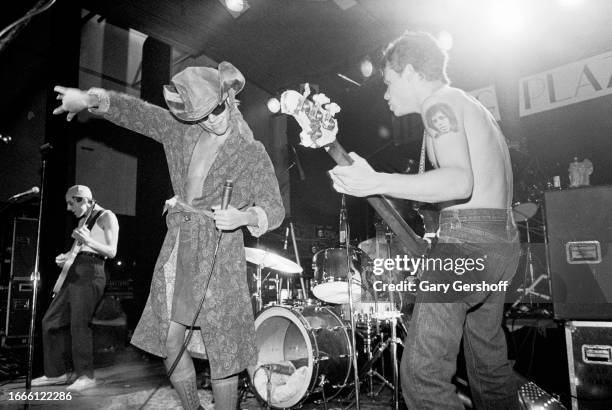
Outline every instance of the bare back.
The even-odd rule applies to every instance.
[[[495,120],[489,111],[475,99],[457,88],[448,88],[438,95],[435,102],[453,109],[449,115],[455,115],[455,125],[459,132],[460,137],[466,140],[473,180],[472,194],[469,198],[458,201],[451,201],[440,203],[440,209],[510,208],[512,199],[513,185],[512,172],[509,153],[505,139]],[[443,123],[432,121],[433,116],[430,112],[429,119],[425,117],[428,133],[428,156],[435,167],[439,168],[447,166],[439,159],[445,155],[440,155],[445,143],[444,138],[438,138],[436,133]]]

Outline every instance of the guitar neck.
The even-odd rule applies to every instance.
[[[426,250],[426,243],[417,235],[413,231],[385,196],[380,196],[371,196],[366,198],[369,203],[397,236],[404,246],[406,251],[413,255],[422,255]],[[343,166],[352,164],[353,160],[342,146],[335,140],[330,144],[325,146],[326,152],[335,160],[337,164]]]

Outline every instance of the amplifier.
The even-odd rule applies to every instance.
[[[24,218],[20,217],[14,219],[12,245],[11,270],[10,277],[22,280],[29,280],[34,269],[36,253],[36,246],[38,219]]]
[[[566,345],[567,351],[570,389],[572,400],[572,409],[598,410],[609,409],[612,402],[612,322],[567,321],[565,327]]]
[[[550,191],[545,193],[545,203],[549,264],[551,276],[552,294],[555,318],[574,320],[612,320],[612,186],[598,186],[568,189],[560,191]]]
[[[32,307],[33,289],[32,281],[27,281],[12,279],[10,283],[6,313],[5,326],[5,336],[8,338],[19,338],[28,337]]]

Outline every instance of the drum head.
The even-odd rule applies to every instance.
[[[312,293],[319,299],[325,302],[337,304],[348,303],[348,285],[346,281],[347,273],[347,249],[345,248],[330,248],[321,250],[314,255],[313,262],[315,272],[314,277],[315,284],[312,288]],[[361,294],[361,278],[358,270],[361,269],[362,257],[364,257],[363,251],[358,248],[349,248],[351,268],[353,272],[353,280],[354,282],[352,287],[353,299],[359,298]]]
[[[275,408],[288,408],[296,406],[312,395],[333,399],[347,384],[351,371],[351,345],[347,329],[341,319],[331,310],[325,307],[308,307],[300,308],[272,307],[262,311],[255,320],[256,341],[259,354],[257,365],[248,368],[252,386],[257,396],[265,401],[267,397],[268,372],[259,366],[270,364],[281,364],[295,369],[290,376],[275,372],[271,372],[271,405]],[[320,377],[324,377],[328,382],[324,388],[324,396],[319,387]]]
[[[292,310],[281,307],[271,307],[262,311],[255,320],[256,338],[256,344],[259,350],[258,365],[262,364],[277,363],[284,361],[291,361],[296,368],[308,365],[308,372],[311,377],[313,369],[312,342],[302,320]],[[288,408],[298,404],[306,394],[309,387],[308,383],[303,383],[288,399],[281,401],[272,401],[272,406],[280,408]],[[257,366],[248,369],[251,380],[254,380],[255,373]],[[262,398],[267,396],[266,391],[256,391]]]
[[[316,286],[312,289],[312,293],[319,299],[326,302],[336,304],[343,304],[348,303],[349,299],[347,282],[331,282],[327,283],[323,283]],[[361,297],[361,286],[353,283],[352,288],[352,292],[353,300],[359,300]]]

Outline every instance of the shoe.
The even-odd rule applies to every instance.
[[[85,376],[81,376],[73,383],[66,388],[67,391],[73,391],[78,392],[87,389],[92,388],[96,386],[96,380]]]
[[[31,381],[31,386],[36,387],[56,385],[60,385],[68,383],[68,374],[64,374],[56,377],[51,377],[43,376],[36,378]]]

